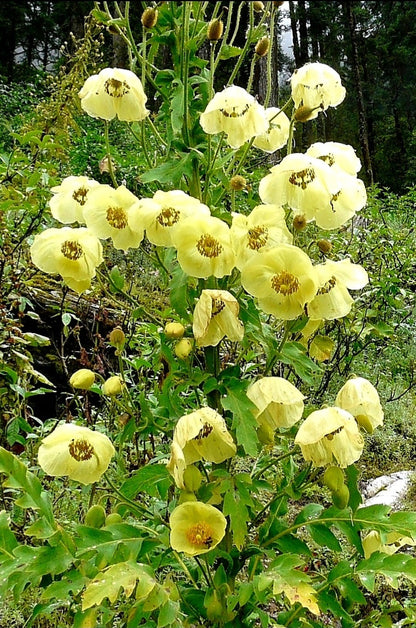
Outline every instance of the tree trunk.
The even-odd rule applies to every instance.
[[[352,69],[355,82],[359,123],[359,135],[363,160],[363,164],[367,178],[367,182],[370,186],[374,181],[372,163],[369,145],[369,139],[366,115],[360,64],[358,40],[357,36],[355,15],[353,9],[353,4],[352,0],[344,0],[344,12],[348,26],[348,31],[350,36]]]

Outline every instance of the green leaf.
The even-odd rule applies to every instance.
[[[376,575],[383,575],[391,587],[395,589],[399,588],[399,579],[406,578],[414,584],[416,583],[416,559],[410,555],[401,553],[397,553],[392,555],[388,555],[379,552],[375,552],[367,559],[362,561],[357,565],[356,572],[364,586],[372,592],[374,591],[375,581]]]
[[[308,531],[310,532],[311,536],[316,543],[322,547],[327,547],[332,550],[339,553],[342,549],[340,544],[338,540],[328,527],[324,525],[318,525],[316,524],[307,526]]]
[[[241,55],[243,51],[241,48],[234,46],[226,45],[226,44],[222,46],[220,55],[220,59],[222,60],[226,60]]]
[[[119,269],[118,266],[114,266],[111,270],[109,274],[110,280],[110,288],[112,292],[122,291],[125,283],[125,281]]]
[[[231,489],[225,493],[223,507],[223,513],[225,516],[230,515],[230,524],[234,542],[238,549],[241,549],[244,543],[247,533],[247,521],[251,518],[246,507],[240,498],[239,493]]]
[[[143,183],[148,183],[153,181],[157,181],[162,184],[171,184],[177,186],[184,175],[191,176],[192,172],[194,155],[193,153],[186,153],[180,158],[169,160],[160,165],[141,174],[140,178]]]
[[[159,497],[166,500],[168,490],[172,483],[172,479],[165,465],[161,464],[149,464],[142,467],[137,471],[128,479],[124,482],[120,488],[121,493],[130,499],[135,499],[139,492],[144,492],[153,497]]]
[[[285,343],[279,355],[279,359],[284,363],[292,366],[296,373],[302,380],[311,385],[314,383],[314,376],[323,371],[321,370],[323,369],[307,356],[306,349],[301,343],[290,341]]]
[[[8,521],[8,517],[6,511],[0,511],[0,559],[2,554],[7,555],[11,558],[13,558],[12,552],[14,548],[18,546],[19,544],[14,534],[9,528]]]
[[[72,569],[61,578],[60,580],[53,582],[44,590],[41,596],[41,600],[45,600],[56,599],[61,601],[73,600],[74,595],[77,595],[83,588],[87,581],[86,577],[82,575],[78,569]]]
[[[319,606],[322,611],[330,611],[335,618],[343,620],[343,624],[342,625],[346,628],[351,626],[352,627],[356,625],[356,623],[348,613],[344,609],[331,592],[327,591],[321,591],[318,595]]]
[[[183,83],[179,79],[175,79],[173,83],[175,86],[171,93],[171,122],[174,133],[178,133],[182,130],[184,118],[184,87]]]
[[[148,577],[147,571],[143,566],[131,561],[124,562],[109,566],[96,576],[87,586],[82,596],[82,610],[97,606],[107,597],[113,605],[119,597],[120,588],[122,588],[126,597],[130,597],[133,592],[137,581],[144,575]]]
[[[222,399],[222,404],[224,408],[232,413],[233,419],[232,427],[236,432],[237,443],[243,447],[247,455],[256,456],[257,454],[259,443],[256,431],[258,426],[253,413],[256,409],[256,407],[251,400],[247,397],[244,383],[235,380],[232,386],[226,388],[227,394]]]
[[[172,273],[172,277],[170,283],[170,291],[169,295],[170,299],[170,304],[177,314],[183,318],[188,319],[189,315],[187,310],[188,306],[188,286],[187,282],[188,276],[184,273],[178,263]]]

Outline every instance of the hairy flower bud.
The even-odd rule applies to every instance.
[[[265,7],[264,8],[264,3],[256,0],[256,1],[253,2],[253,8],[255,12],[263,12]]]
[[[306,228],[307,224],[306,217],[302,214],[296,214],[293,220],[293,228],[297,231],[301,231]]]
[[[152,28],[156,25],[158,17],[158,11],[151,7],[147,7],[149,8],[146,8],[142,15],[141,20],[143,26],[148,29]]]
[[[177,357],[181,359],[186,359],[189,355],[192,350],[192,345],[191,341],[187,338],[182,338],[175,346],[174,350]]]
[[[240,191],[247,188],[247,182],[245,178],[240,175],[234,175],[230,180],[230,188],[236,191]]]
[[[169,339],[179,339],[183,337],[185,329],[183,325],[181,323],[175,322],[170,322],[165,325],[164,332]]]
[[[116,375],[108,378],[104,383],[102,387],[102,391],[104,395],[109,396],[114,396],[119,394],[122,392],[124,384],[120,376]]]
[[[333,496],[333,503],[337,508],[342,509],[346,508],[348,504],[350,496],[349,490],[346,485],[342,485],[342,487],[333,493],[332,498]]]
[[[321,239],[317,241],[317,245],[320,251],[324,254],[328,254],[332,249],[332,244],[329,240],[325,239]]]
[[[121,350],[123,349],[126,339],[125,335],[123,331],[120,327],[115,327],[111,332],[109,336],[109,340],[111,345],[115,347],[116,349]]]
[[[255,52],[257,56],[261,57],[265,56],[268,52],[270,44],[270,39],[267,37],[262,37],[257,43],[255,48]]]
[[[323,479],[323,483],[329,488],[331,492],[335,492],[341,489],[344,483],[344,472],[338,467],[332,466],[327,468],[324,474]]]
[[[100,504],[96,504],[91,506],[87,512],[85,516],[85,520],[84,521],[87,526],[95,528],[100,528],[105,524],[106,514],[104,508]]]
[[[210,41],[217,41],[221,38],[223,34],[223,30],[224,26],[222,20],[218,19],[211,20],[208,26],[207,33],[207,39]]]
[[[84,390],[89,390],[94,383],[95,379],[95,373],[89,369],[80,369],[73,373],[69,381],[70,385],[74,388]]]

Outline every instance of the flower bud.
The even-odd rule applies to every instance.
[[[107,379],[102,386],[102,391],[104,395],[109,396],[114,396],[119,394],[122,392],[124,384],[120,376],[116,375]]]
[[[141,20],[142,24],[145,28],[150,29],[154,27],[156,25],[158,17],[158,11],[151,7],[147,7],[149,8],[146,8],[142,15]]]
[[[184,471],[183,475],[183,479],[184,485],[186,490],[190,491],[195,492],[199,489],[202,481],[202,475],[198,468],[193,465],[189,465]]]
[[[255,53],[260,57],[262,57],[266,55],[269,49],[270,43],[270,41],[268,37],[262,37],[257,43],[255,49]]]
[[[342,487],[333,493],[332,497],[333,499],[333,503],[337,508],[342,509],[346,508],[348,504],[350,495],[348,487],[346,485],[342,485]]]
[[[121,523],[123,522],[122,516],[118,513],[117,512],[113,512],[109,514],[108,514],[105,519],[105,526]]]
[[[323,479],[323,483],[332,491],[330,492],[335,492],[341,489],[344,483],[344,475],[342,471],[339,467],[332,466],[327,468],[324,474]]]
[[[317,245],[320,251],[324,254],[328,254],[332,249],[332,244],[329,240],[323,239],[317,241]]]
[[[231,178],[230,182],[230,186],[233,190],[238,191],[240,191],[247,188],[247,182],[245,178],[240,175],[236,175]]]
[[[95,373],[89,369],[78,369],[70,378],[69,383],[73,388],[85,390],[89,390],[94,383],[95,379]]]
[[[109,340],[111,345],[117,349],[122,350],[124,346],[126,339],[125,335],[123,331],[120,327],[115,327],[111,332],[109,336]]]
[[[209,23],[207,31],[207,39],[211,41],[217,41],[221,38],[223,34],[223,30],[224,26],[222,21],[220,19],[216,18]]]
[[[182,338],[175,346],[174,350],[177,357],[181,359],[186,359],[189,355],[192,350],[192,345],[191,341],[187,338]]]
[[[294,118],[295,120],[301,122],[305,122],[313,118],[315,109],[305,106],[301,106],[295,111]]]
[[[96,504],[91,506],[87,512],[84,519],[85,525],[95,528],[100,528],[104,525],[106,517],[105,511],[103,506]]]
[[[302,214],[298,214],[294,216],[293,223],[293,228],[297,231],[301,231],[306,228],[307,224],[306,217]]]
[[[253,8],[255,12],[263,12],[265,7],[264,8],[264,3],[256,0],[256,1],[253,2]]]
[[[185,329],[183,325],[180,323],[176,322],[166,323],[164,330],[164,332],[169,339],[179,339],[183,337]]]

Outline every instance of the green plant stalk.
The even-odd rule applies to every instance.
[[[229,78],[228,83],[230,85],[232,85],[236,77],[245,58],[249,48],[254,38],[252,39],[253,34],[254,18],[254,10],[251,1],[249,4],[249,30],[247,35],[245,44],[242,52],[239,57],[234,69]]]
[[[264,102],[264,107],[267,108],[269,104],[271,96],[272,84],[272,53],[274,45],[275,37],[274,31],[275,25],[275,21],[276,9],[273,3],[269,3],[270,5],[270,13],[269,36],[269,48],[267,52],[266,69],[266,92]]]
[[[188,98],[189,68],[189,31],[190,13],[191,7],[189,2],[183,2],[183,20],[181,32],[182,33],[181,44],[182,60],[181,77],[184,88],[183,111],[184,115],[183,134],[184,142],[189,148],[190,146]]]
[[[237,35],[239,29],[241,16],[242,9],[244,5],[244,3],[243,2],[239,2],[237,11],[237,15],[236,17],[234,31],[230,41],[229,40],[229,45],[232,46]]]
[[[233,1],[228,3],[228,13],[227,20],[222,40],[218,49],[217,55],[214,64],[213,69],[215,73],[221,58],[221,54],[223,47],[226,43],[230,29],[234,3]]]
[[[109,121],[105,120],[104,123],[104,132],[106,151],[106,155],[108,163],[109,174],[113,184],[114,188],[118,189],[118,184],[116,179],[112,162],[111,154],[111,150],[109,138]]]
[[[255,52],[254,54],[251,61],[250,68],[249,77],[246,90],[249,94],[251,92],[254,76],[254,72],[256,64],[260,58]]]

